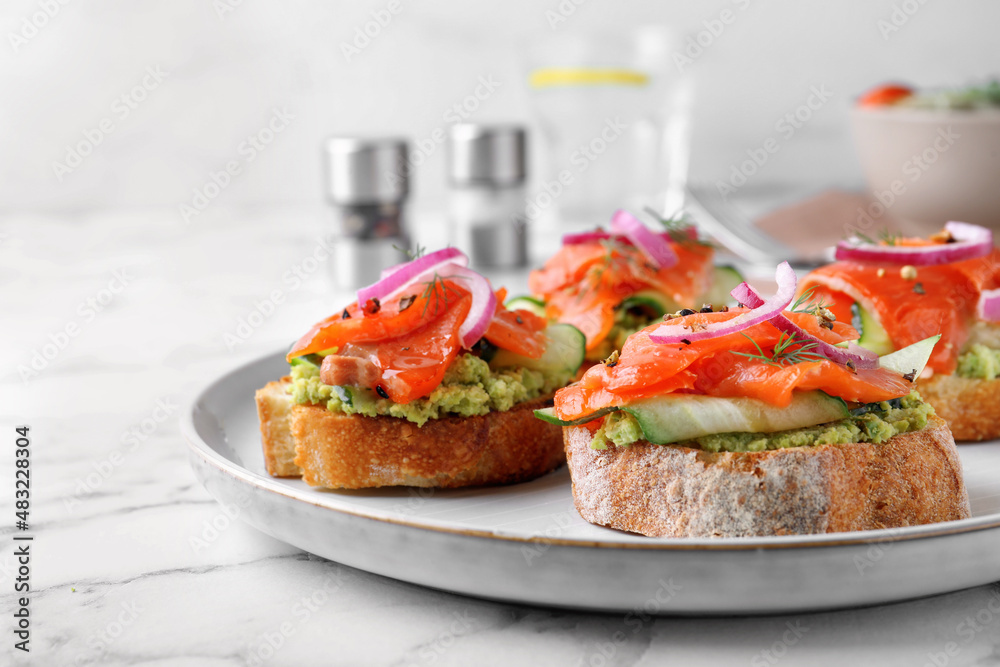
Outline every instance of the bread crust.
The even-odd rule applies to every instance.
[[[924,400],[932,405],[939,416],[948,421],[955,441],[977,441],[1000,438],[1000,379],[988,380],[965,378],[949,375],[936,374],[930,378],[918,380],[917,388]]]
[[[372,417],[335,413],[318,406],[297,405],[292,408],[291,430],[296,443],[295,463],[303,470],[303,479],[310,485],[331,488],[362,488],[388,486],[406,486],[447,488],[514,483],[536,478],[556,468],[565,460],[560,427],[534,418],[533,410],[551,405],[551,396],[516,405],[506,412],[492,412],[482,416],[432,419],[420,427],[404,419],[384,416]]]
[[[511,410],[479,416],[432,419],[420,427],[404,419],[384,416],[372,417],[331,412],[321,405],[295,405],[285,390],[288,378],[269,383],[256,393],[265,463],[270,475],[282,477],[301,477],[310,485],[336,489],[354,489],[387,486],[456,487],[513,483],[533,479],[558,467],[565,459],[561,428],[533,417],[534,409],[551,406],[552,395],[516,405]]]
[[[591,432],[583,427],[565,427],[564,439],[576,508],[584,519],[596,524],[655,537],[747,537],[858,531],[947,521],[970,517],[970,506],[955,445],[946,423],[934,415],[925,429],[896,436],[883,444],[857,443],[740,453],[712,453],[680,446],[661,446],[642,441],[625,448],[590,449]]]
[[[291,434],[290,419],[293,404],[285,388],[290,381],[288,376],[278,381],[273,381],[255,392],[255,396],[260,426],[265,464],[268,473],[276,477],[300,477],[303,471],[294,463],[295,451],[295,441]]]

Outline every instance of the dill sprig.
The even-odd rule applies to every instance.
[[[447,284],[444,279],[436,271],[431,280],[421,283],[426,286],[420,297],[425,300],[422,316],[426,316],[427,310],[433,301],[434,307],[433,316],[437,316],[440,308],[447,306],[449,302],[448,295],[461,296],[459,292]],[[464,276],[451,276],[450,279],[464,279]]]
[[[426,247],[418,245],[412,249],[406,248],[393,244],[392,247],[396,250],[404,254],[412,261],[420,258],[426,254]]]
[[[624,268],[629,265],[635,265],[640,256],[638,250],[630,247],[614,238],[600,240],[599,242],[605,249],[604,255],[588,268],[588,277],[576,285],[577,302],[582,300],[592,287],[596,288],[602,283],[606,272],[612,269]],[[634,249],[636,252],[627,252]]]
[[[902,236],[900,233],[891,231],[887,228],[883,228],[876,233],[877,240],[859,231],[854,233],[855,238],[865,244],[872,245],[879,245],[879,241],[888,246],[895,246]]]
[[[806,362],[822,360],[826,358],[813,351],[817,346],[816,341],[804,341],[792,334],[781,333],[769,356],[754,339],[744,333],[742,335],[748,339],[757,350],[757,354],[733,351],[737,355],[758,360],[770,366],[778,367]]]
[[[696,245],[708,247],[713,247],[712,243],[701,239],[696,235],[691,235],[689,230],[696,228],[695,224],[685,212],[681,211],[669,217],[663,217],[653,209],[645,206],[644,211],[660,223],[665,229],[671,240],[676,243],[681,244]]]
[[[883,229],[878,232],[879,239],[889,246],[895,246],[901,237],[901,234],[897,232],[893,232],[887,229]]]
[[[821,312],[830,308],[831,304],[815,297],[816,286],[812,286],[801,294],[788,309],[790,312],[799,313],[805,313],[820,316]]]

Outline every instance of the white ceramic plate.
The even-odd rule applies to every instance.
[[[568,474],[564,468],[535,481],[514,486],[454,491],[406,489],[337,492],[312,489],[299,480],[272,479],[264,470],[253,391],[286,372],[282,354],[273,354],[230,372],[208,386],[194,400],[182,420],[182,429],[191,446],[193,470],[210,493],[222,503],[236,505],[240,517],[265,533],[320,556],[381,575],[457,593],[510,602],[638,614],[757,614],[826,609],[888,602],[951,591],[1000,580],[1000,442],[960,446],[974,517],[966,520],[900,529],[810,536],[728,539],[686,539],[648,538],[594,526],[583,521],[573,508]]]

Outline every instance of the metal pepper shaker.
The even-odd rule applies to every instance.
[[[336,241],[333,245],[332,269],[334,281],[338,288],[354,289],[377,281],[383,268],[405,261],[409,243],[406,227],[405,204],[409,189],[408,145],[404,139],[382,138],[330,137],[323,144],[324,186],[327,201],[332,207]]]
[[[468,252],[474,265],[486,267],[518,267],[527,264],[527,235],[525,209],[526,154],[526,131],[520,126],[487,126],[472,124],[458,124],[451,127],[448,156],[448,175],[450,187],[450,215],[452,227],[452,239],[456,246]]]

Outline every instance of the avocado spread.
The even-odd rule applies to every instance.
[[[992,380],[1000,377],[1000,351],[978,343],[973,345],[966,351],[959,356],[956,375],[960,377],[985,380]]]
[[[372,389],[353,387],[335,387],[322,383],[317,366],[306,363],[292,366],[290,393],[295,403],[324,405],[331,411],[372,416],[384,415],[406,419],[421,426],[429,419],[450,416],[464,416],[484,415],[491,411],[507,411],[516,404],[532,400],[565,385],[571,378],[568,373],[517,368],[492,369],[487,362],[472,354],[466,353],[457,357],[448,368],[441,384],[428,396],[402,405],[378,396]]]
[[[673,444],[715,452],[748,452],[794,447],[805,447],[829,444],[844,444],[857,442],[882,443],[899,434],[920,430],[926,426],[929,415],[934,414],[933,408],[922,400],[917,392],[911,392],[908,396],[901,398],[896,407],[887,402],[868,404],[852,411],[856,415],[839,421],[772,433],[751,433],[743,432],[706,435],[687,442]],[[623,411],[609,413],[600,428],[595,432],[591,445],[592,449],[605,449],[608,442],[627,447],[634,442],[645,438],[636,418]]]

